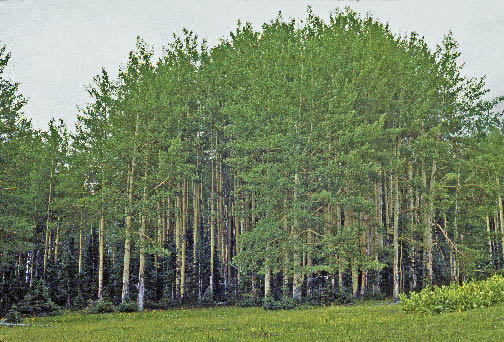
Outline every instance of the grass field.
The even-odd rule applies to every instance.
[[[47,341],[187,341],[195,342],[204,341],[405,341],[439,341],[443,342],[456,341],[483,341],[497,342],[504,341],[504,305],[458,313],[429,316],[401,313],[399,305],[379,305],[375,303],[350,306],[328,307],[287,311],[265,311],[259,308],[220,307],[222,308],[155,311],[125,314],[119,313],[94,315],[71,312],[59,316],[28,319],[25,323],[34,324],[28,327],[0,327],[0,341],[9,342],[28,341],[32,342]],[[50,325],[45,327],[35,325]]]

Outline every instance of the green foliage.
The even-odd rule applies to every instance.
[[[201,290],[206,289],[199,303],[207,307],[218,302],[236,303],[236,289],[257,290],[268,271],[275,287],[283,274],[285,287],[298,286],[293,295],[301,294],[300,279],[343,271],[345,279],[368,271],[366,298],[381,298],[390,289],[374,290],[388,282],[394,261],[405,266],[405,288],[419,287],[418,276],[426,265],[433,236],[440,250],[434,252],[434,279],[442,283],[464,277],[485,277],[503,263],[498,205],[502,204],[504,161],[502,125],[490,111],[503,98],[485,102],[484,80],[463,78],[456,41],[450,33],[434,52],[416,32],[405,38],[391,33],[389,26],[348,9],[334,11],[326,23],[309,9],[305,21],[284,20],[281,15],[256,30],[249,24],[239,24],[234,32],[211,50],[187,29],[170,43],[159,60],[154,62],[152,49],[140,38],[115,80],[103,69],[87,89],[92,100],[79,115],[75,134],[70,135],[62,121],[50,120],[47,131],[34,131],[20,110],[26,101],[18,92],[18,85],[2,77],[10,56],[0,47],[0,303],[1,313],[23,297],[33,277],[43,277],[49,286],[51,299],[59,305],[81,307],[86,300],[96,299],[99,256],[98,220],[104,218],[104,294],[115,303],[120,302],[125,238],[131,239],[130,285],[137,281],[138,251],[146,253],[145,298],[157,308],[196,302]],[[346,304],[354,299],[347,290],[325,289],[306,298],[306,305]],[[180,202],[184,181],[195,182],[200,188],[201,216],[196,220],[193,204]],[[400,230],[401,260],[392,248],[390,229],[397,208]],[[187,208],[183,235],[186,263],[181,263],[181,248],[174,246],[173,230],[180,232],[182,207]],[[218,232],[214,264],[210,267],[209,229],[211,221]],[[268,298],[262,303],[268,309],[291,307],[292,303]],[[184,303],[177,297],[182,264],[186,266]],[[76,244],[78,238],[84,250],[77,278]],[[391,199],[393,178],[398,182],[399,209]],[[125,216],[134,218],[133,230],[126,232]],[[146,217],[146,237],[135,230]],[[459,273],[453,276],[444,271],[447,262]],[[35,311],[52,310],[45,297],[46,309],[38,302]],[[211,293],[208,284],[211,267],[214,287]],[[256,299],[246,297],[242,303],[257,304]],[[191,241],[199,228],[200,241]],[[131,286],[130,299],[139,291]]]
[[[6,323],[20,323],[23,321],[23,317],[21,313],[18,310],[16,305],[13,305],[7,312],[7,313],[4,318]]]
[[[298,302],[294,300],[295,299],[289,297],[287,298],[283,298],[279,301],[275,300],[272,296],[264,298],[263,302],[262,307],[265,310],[290,310],[295,308],[298,303]]]
[[[322,305],[332,305],[330,304],[340,305],[352,303],[354,302],[355,298],[352,293],[351,289],[345,288],[333,288],[327,285],[315,299]]]
[[[86,306],[85,312],[92,314],[103,313],[107,313],[116,312],[117,310],[116,306],[110,301],[109,300],[101,299],[103,300],[95,301],[90,301],[90,302],[87,307]]]
[[[205,306],[211,306],[215,304],[215,300],[214,293],[211,288],[212,287],[208,286],[202,296],[199,302],[200,305]]]
[[[43,281],[35,281],[31,289],[25,296],[23,300],[19,302],[17,306],[20,313],[25,316],[46,316],[56,315],[61,312],[59,307],[50,299],[48,289],[46,285]]]
[[[362,299],[367,300],[384,300],[386,297],[384,293],[379,289],[367,289],[363,297],[362,295]]]
[[[255,295],[249,294],[251,295],[243,295],[237,303],[237,306],[242,307],[260,307],[263,305],[264,299],[256,295]]]
[[[129,300],[119,304],[116,309],[117,309],[118,312],[137,312],[138,310],[137,302]]]
[[[164,310],[173,308],[178,307],[179,303],[170,299],[164,298],[161,299],[157,301],[151,300],[146,300],[143,307],[149,310],[158,310],[162,309]]]
[[[432,290],[424,289],[417,293],[410,294],[409,298],[405,295],[400,295],[401,306],[404,312],[436,313],[451,312],[458,312],[495,305],[495,304],[504,303],[504,277],[496,275],[488,279],[481,281],[467,282],[460,286],[456,283],[449,286],[436,287]]]

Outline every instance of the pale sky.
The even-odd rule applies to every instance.
[[[315,14],[326,20],[335,8],[348,6],[361,13],[369,12],[376,18],[389,23],[393,32],[404,34],[416,30],[434,48],[448,31],[452,30],[459,44],[467,75],[480,77],[487,74],[487,87],[492,90],[491,97],[504,95],[504,0],[373,0],[350,1],[328,0],[303,1],[299,0],[199,0],[174,1],[86,0],[0,0],[0,45],[6,45],[12,56],[6,72],[10,79],[21,83],[20,92],[30,100],[24,108],[25,115],[32,120],[34,127],[46,129],[48,120],[52,117],[64,119],[70,128],[74,125],[78,111],[75,106],[84,106],[89,100],[84,88],[104,66],[113,76],[117,74],[118,67],[125,62],[129,51],[134,49],[136,36],[140,36],[159,53],[172,39],[172,32],[179,33],[185,27],[208,39],[210,46],[215,45],[219,38],[228,36],[229,32],[235,30],[237,20],[251,22],[255,28],[259,28],[261,24],[274,18],[281,9],[284,18],[303,19],[306,14],[306,6],[311,4]]]

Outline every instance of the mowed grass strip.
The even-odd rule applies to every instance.
[[[0,327],[0,341],[28,341],[32,342],[47,341],[188,341],[347,341],[491,341],[504,341],[504,305],[501,305],[459,313],[451,313],[438,315],[404,314],[398,305],[361,304],[353,306],[331,307],[286,311],[265,311],[259,308],[224,307],[220,308],[156,311],[137,313],[118,313],[93,315],[71,312],[59,316],[28,319],[25,323],[36,325],[49,325],[49,327],[32,326],[28,327]]]

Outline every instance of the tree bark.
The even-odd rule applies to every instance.
[[[399,195],[398,174],[397,176],[398,171],[396,169],[396,173],[393,177],[394,187],[394,205],[393,228],[393,246],[394,250],[393,271],[393,299],[398,301],[399,293],[399,254],[399,218],[400,208]],[[400,144],[401,143],[397,142],[396,149],[396,157],[399,158],[399,152]]]
[[[44,249],[43,268],[43,277],[45,278],[46,273],[47,269],[47,263],[49,254],[50,234],[50,222],[51,208],[52,192],[53,186],[52,182],[53,178],[53,171],[52,167],[50,171],[49,184],[49,193],[48,197],[47,214],[46,224],[45,239]]]
[[[55,238],[54,255],[54,263],[56,266],[58,262],[59,244],[60,224],[60,216],[58,215],[57,219],[56,234]]]
[[[416,242],[415,225],[415,219],[414,210],[415,212],[413,181],[413,167],[410,162],[408,170],[408,178],[409,182],[408,187],[408,204],[409,206],[408,215],[410,227],[410,232],[412,240]],[[415,245],[413,241],[410,245],[410,250],[409,254],[410,262],[410,290],[412,291],[416,290],[417,286],[416,260],[416,253],[417,253]]]
[[[180,290],[181,300],[183,300],[185,296],[186,291],[186,266],[187,234],[188,212],[188,181],[184,180],[183,184],[182,205],[182,221],[181,230],[182,228],[181,235],[181,265],[180,286]]]
[[[132,218],[133,200],[135,177],[137,146],[137,139],[139,132],[139,113],[137,113],[136,117],[134,139],[133,155],[130,167],[128,179],[128,203],[126,211],[125,226],[125,235],[124,252],[123,265],[122,294],[121,299],[122,303],[126,302],[129,298],[129,281],[130,273],[131,251],[131,238]]]
[[[500,179],[498,176],[496,179],[497,184],[497,188],[498,194],[497,199],[499,215],[499,220],[501,236],[502,248],[502,255],[504,259],[504,211],[501,193],[500,183]]]
[[[214,159],[211,162],[211,178],[210,201],[210,286],[209,284],[212,294],[214,290],[214,267],[215,263],[214,259],[215,253],[215,207],[214,196],[215,178]]]
[[[422,199],[424,210],[424,258],[425,262],[424,275],[424,287],[431,287],[433,280],[433,251],[432,230],[434,185],[436,170],[436,162],[433,160],[432,165],[429,187],[427,189],[427,177],[425,167],[422,170],[422,179],[424,188],[424,192],[428,192],[428,195],[423,197]]]
[[[138,290],[137,305],[139,310],[143,311],[144,307],[145,285],[145,247],[146,227],[147,221],[145,204],[147,200],[147,185],[144,183],[143,196],[142,210],[141,217],[141,222],[139,234],[140,253],[139,258],[139,267],[138,286]],[[145,165],[144,182],[146,182],[148,174],[148,170],[147,165]]]
[[[181,245],[182,225],[182,195],[179,190],[179,192],[176,196],[175,224],[175,238],[176,260],[176,298],[180,301],[181,293],[181,279],[182,257]]]
[[[295,250],[293,253],[293,271],[294,269],[293,278],[293,298],[296,300],[301,301],[302,297],[302,287],[303,279],[302,275],[300,271],[301,266],[301,262],[299,253]],[[291,236],[296,237],[299,232],[298,222],[297,218],[294,218],[293,227],[291,231]],[[297,173],[295,175],[295,181],[294,202],[298,201],[297,200],[297,186],[299,182],[299,177]]]
[[[100,217],[99,226],[99,256],[98,279],[98,292],[97,294],[98,300],[102,300],[103,294],[103,282],[104,260],[104,231],[105,219],[103,213]]]

